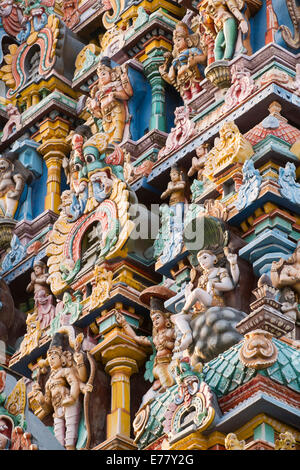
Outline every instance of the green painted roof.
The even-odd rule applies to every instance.
[[[174,385],[165,392],[158,395],[156,399],[151,403],[150,408],[150,415],[143,433],[138,442],[138,447],[141,448],[146,446],[160,437],[163,433],[163,423],[165,419],[165,414],[169,403],[173,401],[175,396],[177,392],[177,385]]]
[[[258,371],[254,369],[245,367],[239,360],[239,351],[242,346],[243,341],[232,347],[205,365],[203,370],[205,382],[210,386],[217,396],[219,398],[225,395],[246,383],[254,377],[259,374],[269,378],[297,392],[300,392],[300,352],[288,345],[278,340],[273,339],[278,349],[278,357],[276,363],[272,366],[266,369]]]
[[[205,365],[203,371],[204,380],[214,392],[219,399],[246,383],[259,374],[268,378],[297,392],[300,392],[300,352],[279,340],[273,339],[274,342],[278,349],[278,357],[276,363],[272,366],[266,369],[258,371],[252,368],[248,368],[241,363],[239,359],[239,351],[241,348],[244,340],[229,349]],[[138,441],[138,447],[143,448],[153,442],[158,438],[164,434],[163,425],[165,420],[168,407],[173,402],[178,391],[178,386],[174,385],[165,392],[157,395],[154,401],[150,402],[150,415],[144,430]]]

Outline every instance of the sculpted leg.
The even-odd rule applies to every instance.
[[[76,444],[78,437],[78,429],[80,417],[80,403],[78,402],[73,405],[65,407],[65,414],[66,430],[65,445],[68,450],[73,450],[76,448]]]
[[[237,37],[237,26],[236,22],[234,18],[230,18],[225,21],[223,29],[224,29],[225,44],[224,59],[225,60],[231,60],[234,54]]]
[[[174,324],[176,325],[183,335],[180,346],[180,351],[183,351],[189,347],[193,340],[192,333],[190,326],[190,315],[185,313],[180,313],[172,316],[171,318]]]
[[[222,60],[224,55],[224,44],[225,40],[223,31],[221,30],[217,35],[216,39],[215,40],[215,45],[214,50],[215,60]]]
[[[65,446],[65,425],[64,418],[56,418],[55,416],[54,421],[54,433],[56,438],[63,447]]]
[[[202,304],[206,307],[210,306],[212,302],[212,296],[202,288],[196,288],[187,296],[185,304],[182,310],[184,313],[188,313],[191,308],[197,303],[195,302],[199,302]]]

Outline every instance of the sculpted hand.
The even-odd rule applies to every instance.
[[[68,396],[62,401],[62,405],[65,406],[70,406],[74,404],[76,400],[70,395]]]
[[[40,405],[44,404],[45,400],[42,392],[39,385],[40,384],[34,383],[31,391],[28,395],[29,398],[34,398]]]
[[[186,285],[185,290],[185,297],[188,297],[191,293],[193,289],[193,284],[194,283],[190,282]]]
[[[227,256],[227,259],[230,264],[236,264],[237,262],[237,254],[231,253],[230,252]]]
[[[197,64],[196,60],[194,55],[190,55],[192,56],[189,56],[188,61],[188,67],[191,68]]]
[[[20,194],[20,192],[18,191],[10,191],[7,193],[8,197],[9,197],[13,199],[15,199],[19,198]]]
[[[116,315],[116,319],[117,323],[121,326],[124,326],[126,323],[125,317],[119,312],[117,312]]]
[[[207,292],[209,293],[213,291],[215,286],[215,282],[213,280],[209,280],[211,281],[208,281],[207,286]]]
[[[225,247],[224,249],[224,253],[227,259],[230,264],[236,264],[237,262],[237,255],[233,253],[230,253],[228,247]]]
[[[81,363],[83,363],[83,354],[79,352],[74,352],[74,353],[73,357],[76,364]]]
[[[82,388],[82,392],[85,393],[89,393],[93,391],[93,385],[91,384],[85,384]]]
[[[244,35],[245,34],[248,32],[248,25],[246,21],[244,20],[242,20],[239,25],[239,27]]]

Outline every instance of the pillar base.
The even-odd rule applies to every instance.
[[[137,450],[137,446],[134,443],[133,439],[131,439],[123,435],[118,434],[111,438],[103,442],[99,445],[92,449],[95,450]]]

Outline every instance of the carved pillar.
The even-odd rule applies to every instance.
[[[132,449],[136,447],[130,436],[131,427],[130,418],[130,400],[131,394],[130,379],[131,375],[138,372],[139,366],[145,362],[147,356],[144,350],[139,346],[126,334],[117,326],[113,326],[113,329],[106,333],[104,340],[96,346],[92,352],[96,357],[100,352],[102,361],[105,365],[105,371],[111,375],[111,411],[107,416],[107,440],[98,447],[104,450]]]
[[[150,83],[152,92],[152,105],[151,116],[149,126],[149,131],[156,129],[166,132],[167,131],[166,118],[165,87],[165,83],[161,76],[159,72],[159,66],[163,64],[164,60],[163,56],[164,50],[158,49],[153,53],[148,55],[148,59],[143,63],[145,72],[148,79]]]
[[[130,437],[130,376],[138,371],[137,362],[133,359],[127,358],[119,358],[109,361],[106,367],[106,371],[111,375],[111,412],[107,417],[107,438],[109,439],[117,435],[122,435]]]
[[[52,121],[48,119],[42,123],[40,127],[40,134],[42,142],[43,142],[37,150],[43,155],[48,171],[47,182],[47,194],[45,200],[45,210],[51,210],[54,212],[58,213],[58,208],[61,201],[60,197],[61,175],[61,171],[63,158],[67,155],[70,150],[70,146],[65,139],[69,132],[69,123],[61,119],[56,119]]]

